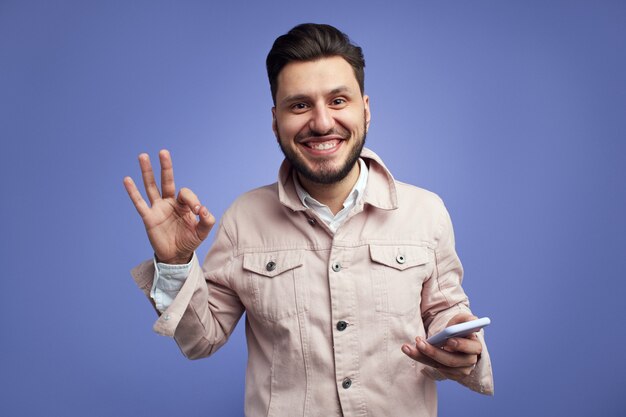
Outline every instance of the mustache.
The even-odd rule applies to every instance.
[[[335,127],[325,132],[319,132],[311,130],[304,131],[299,133],[295,136],[295,140],[299,141],[307,139],[314,138],[329,136],[338,136],[345,140],[349,139],[351,135],[350,132],[340,128],[339,129]]]

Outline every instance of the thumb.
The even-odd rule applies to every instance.
[[[460,313],[451,318],[447,325],[447,327],[457,324],[467,322],[479,318],[470,313]]]
[[[207,237],[215,223],[215,218],[204,205],[199,210],[198,214],[199,220],[195,227],[198,238],[203,241]]]

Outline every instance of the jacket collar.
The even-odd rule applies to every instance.
[[[382,161],[379,156],[369,149],[365,148],[361,151],[361,156],[369,168],[369,172],[368,179],[364,195],[364,203],[385,210],[392,210],[398,207],[396,186],[393,177]],[[285,206],[295,211],[303,211],[307,209],[302,203],[297,194],[292,176],[292,165],[285,159],[280,166],[278,178],[278,193],[280,202]]]

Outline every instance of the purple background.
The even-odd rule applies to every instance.
[[[39,1],[0,0],[0,136],[2,140],[2,295],[0,303],[0,414],[6,416],[242,416],[246,349],[241,325],[227,345],[212,358],[193,362],[184,359],[173,341],[155,335],[150,328],[156,316],[129,276],[130,267],[152,255],[143,227],[121,184],[125,174],[140,179],[136,156],[146,150],[154,158],[164,146],[172,151],[178,184],[192,188],[218,217],[238,194],[274,180],[282,156],[271,132],[271,100],[263,62],[274,38],[300,22],[326,22],[340,27],[365,49],[367,93],[371,96],[372,122],[367,145],[381,155],[397,179],[431,189],[443,197],[453,217],[459,253],[466,269],[465,287],[476,313],[493,318],[487,337],[494,364],[496,396],[482,397],[448,381],[440,384],[441,416],[623,416],[626,411],[624,392],[626,330],[624,308],[626,257],[626,163],[626,3],[619,1],[478,1],[414,2],[346,1],[287,2]],[[198,251],[203,258],[209,241]]]

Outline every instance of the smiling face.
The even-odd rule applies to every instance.
[[[283,153],[300,175],[310,181],[320,184],[331,184],[339,182],[356,169],[358,174],[356,163],[363,147],[370,119],[369,97],[362,95],[352,67],[342,57],[330,57],[312,61],[297,61],[287,64],[281,71],[278,77],[278,86],[276,94],[276,105],[273,109],[273,129]]]

